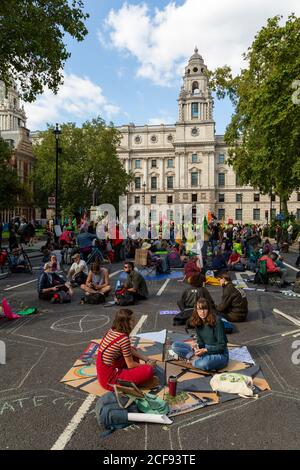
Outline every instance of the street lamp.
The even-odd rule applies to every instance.
[[[57,123],[56,122],[56,126],[54,130],[53,131],[54,136],[55,134],[56,144],[56,177],[55,196],[55,223],[58,224],[58,154],[61,153],[61,148],[59,148],[59,135],[61,134],[61,130],[59,128]]]

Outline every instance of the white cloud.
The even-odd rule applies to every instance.
[[[280,14],[284,14],[284,20],[292,12],[300,14],[300,0],[253,0],[246,2],[239,0],[211,0],[207,2],[203,0],[186,0],[181,6],[171,2],[164,8],[151,11],[146,3],[136,5],[125,2],[119,10],[111,10],[105,22],[105,29],[108,33],[108,41],[123,54],[130,54],[136,58],[138,63],[137,76],[149,79],[156,84],[167,86],[172,86],[177,78],[182,75],[187,58],[191,55],[196,44],[205,62],[210,69],[227,64],[233,68],[234,72],[238,72],[243,65],[242,53],[247,51],[256,34],[266,22],[267,18]]]
[[[166,124],[171,125],[169,124],[175,123],[176,119],[172,116],[165,114],[161,114],[160,116],[155,118],[151,118],[148,120],[148,124],[151,125],[155,125]]]
[[[101,87],[95,84],[87,77],[82,77],[72,74],[64,73],[64,83],[60,88],[56,96],[48,89],[33,103],[25,103],[25,110],[28,117],[27,127],[32,130],[45,128],[46,123],[74,121],[78,120],[80,121],[100,115],[109,120],[115,116],[121,111],[119,107],[109,102],[103,94]]]

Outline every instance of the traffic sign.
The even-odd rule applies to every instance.
[[[48,208],[55,208],[55,204],[56,200],[55,201],[55,196],[52,196],[48,197]]]

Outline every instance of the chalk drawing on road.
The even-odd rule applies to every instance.
[[[50,328],[55,331],[62,332],[67,334],[74,333],[88,333],[95,330],[98,330],[108,324],[110,320],[108,316],[104,315],[90,314],[84,315],[75,315],[63,318],[53,323]]]

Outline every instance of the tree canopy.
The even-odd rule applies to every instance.
[[[296,88],[300,75],[300,19],[293,14],[288,17],[287,23],[282,24],[282,16],[276,16],[269,19],[266,25],[259,31],[244,57],[248,64],[247,68],[243,69],[239,75],[233,77],[230,67],[225,66],[214,71],[210,77],[212,88],[216,91],[219,98],[229,95],[234,107],[234,113],[225,134],[225,140],[229,147],[229,161],[240,178],[242,184],[250,184],[265,194],[271,191],[280,196],[285,211],[287,211],[287,202],[292,192],[300,187],[300,102],[294,99],[297,93]]]
[[[12,156],[12,152],[8,144],[0,137],[0,209],[10,209],[17,205],[20,198],[28,200],[30,196],[28,188],[21,184],[18,177],[16,169],[10,164]]]
[[[59,138],[59,147],[63,150],[59,155],[59,206],[67,213],[74,213],[81,208],[89,209],[93,201],[93,191],[97,191],[98,204],[107,203],[113,204],[117,210],[119,202],[119,196],[126,193],[126,189],[132,178],[126,172],[118,158],[116,149],[120,142],[120,133],[115,127],[106,125],[100,117],[86,122],[80,128],[73,124],[63,124]],[[36,164],[34,172],[35,194],[35,200],[37,204],[44,208],[48,207],[47,199],[51,194],[55,194],[55,176],[56,162],[55,139],[53,132],[53,128],[49,127],[47,131],[41,133],[40,138],[33,148],[33,152],[36,158]]]
[[[55,93],[64,79],[62,73],[64,63],[70,55],[64,42],[64,37],[66,33],[81,42],[87,33],[84,21],[88,16],[83,10],[83,0],[77,0],[26,0],[0,0],[0,78],[8,87],[12,77],[20,83],[22,98],[26,101],[33,101],[37,94],[41,93],[46,85]]]

